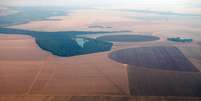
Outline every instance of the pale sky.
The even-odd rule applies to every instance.
[[[182,12],[201,12],[201,0],[0,0],[0,4],[14,6],[57,6],[76,7],[91,7],[104,8],[123,9],[134,9],[153,10],[171,11]]]

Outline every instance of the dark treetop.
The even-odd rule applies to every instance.
[[[110,42],[93,39],[87,38],[81,38],[76,36],[79,35],[89,34],[112,33],[116,33],[114,32],[103,32],[105,31],[99,32],[81,31],[65,31],[51,32],[33,31],[16,29],[4,28],[0,28],[0,33],[7,34],[20,34],[29,35],[35,38],[36,42],[39,46],[41,48],[45,50],[50,52],[55,55],[60,56],[66,57],[71,56],[86,54],[98,52],[106,51],[110,50],[113,44]]]

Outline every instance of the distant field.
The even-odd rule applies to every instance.
[[[13,25],[26,23],[32,21],[47,19],[48,17],[57,16],[65,15],[66,13],[62,10],[52,9],[42,8],[38,8],[27,7],[23,8],[20,8],[14,9],[18,12],[16,13],[4,16],[0,16],[0,27],[8,26]]]
[[[186,58],[180,50],[175,47],[171,46],[172,47],[157,46],[159,47],[149,47],[135,48],[125,49],[118,51],[114,52],[109,56],[113,59],[117,61],[125,64],[138,66],[139,68],[141,67],[153,69],[169,70],[174,71],[194,72],[199,72],[197,68]]]
[[[95,25],[91,26],[88,26],[88,28],[98,28],[102,29],[109,28],[113,28],[109,26],[107,26]]]
[[[161,38],[153,36],[141,35],[109,35],[107,36],[103,36],[96,38],[99,40],[109,41],[116,42],[136,42],[151,41],[158,40]]]

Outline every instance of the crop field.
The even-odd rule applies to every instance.
[[[138,42],[151,41],[158,40],[161,38],[154,36],[140,35],[106,35],[108,36],[103,36],[96,38],[99,40],[109,41],[116,42]]]
[[[128,69],[128,74],[130,91],[131,95],[146,96],[195,96],[200,97],[201,95],[201,74],[199,73],[191,73],[177,72],[165,71],[161,71],[142,69],[137,68],[134,66],[129,66]]]
[[[12,100],[21,101],[29,101],[29,99],[32,99],[32,101],[200,101],[201,99],[201,98],[195,97],[159,97],[151,96],[147,97],[143,96],[115,96],[117,97],[113,96],[22,96],[10,97],[10,98],[2,96],[3,97],[0,97],[3,101],[14,101]]]
[[[193,64],[184,56],[180,50],[175,47],[171,46],[167,47],[159,46],[155,46],[157,47],[149,47],[135,48],[125,49],[114,52],[109,57],[121,63],[131,65],[136,65],[134,66],[149,68],[153,69],[170,70],[175,71],[194,72],[199,72]]]
[[[179,49],[173,46],[155,46],[153,47],[149,47],[133,48],[125,49],[114,52],[109,55],[114,60],[124,64],[128,64],[128,78],[130,93],[131,95],[140,96],[197,96],[201,97],[201,74],[200,74],[198,69],[187,59]]]

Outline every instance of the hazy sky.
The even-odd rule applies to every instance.
[[[106,8],[125,9],[140,9],[159,10],[171,11],[186,12],[201,12],[201,0],[0,0],[0,4],[14,6],[57,6],[76,7],[89,7]]]

